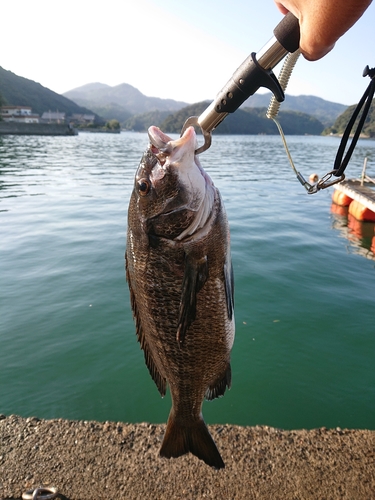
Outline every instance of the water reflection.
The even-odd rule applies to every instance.
[[[348,207],[341,206],[334,203],[331,204],[331,211],[333,220],[332,227],[340,232],[342,236],[349,241],[349,248],[353,249],[356,253],[361,255],[370,260],[375,260],[375,223],[360,221],[348,213]]]

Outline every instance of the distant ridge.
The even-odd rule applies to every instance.
[[[251,134],[255,135],[262,134],[278,134],[277,128],[273,121],[265,117],[267,108],[247,108],[238,109],[235,113],[229,115],[219,127],[214,132],[214,134]],[[324,128],[323,124],[314,117],[305,113],[290,111],[280,111],[279,116],[279,120],[283,127],[285,134],[292,135],[320,135]],[[206,108],[210,101],[204,101],[186,107],[169,116],[160,124],[160,128],[167,133],[180,133],[185,120],[190,116],[199,116]]]
[[[68,92],[76,92],[74,91],[81,92],[86,92],[95,91],[99,89],[106,88],[110,88],[110,86],[109,85],[98,82],[92,82],[94,83],[89,83],[71,90]]]
[[[0,65],[0,93],[2,96],[5,104],[13,105],[30,106],[34,112],[41,115],[45,111],[54,111],[65,112],[68,116],[75,113],[79,114],[92,113],[90,109],[77,105],[76,103],[61,95],[56,93],[51,90],[32,80],[19,76],[12,72],[4,69]]]
[[[45,111],[56,110],[70,114],[95,113],[98,120],[102,117],[106,120],[116,119],[121,123],[123,128],[130,130],[146,130],[151,125],[164,126],[166,132],[181,131],[182,122],[187,116],[198,115],[207,107],[210,101],[190,105],[185,102],[146,96],[130,84],[124,83],[116,86],[112,86],[99,82],[92,82],[71,90],[60,95],[36,82],[17,75],[0,67],[0,93],[5,104],[22,105],[31,106],[35,113],[41,114]],[[333,125],[338,117],[347,109],[345,105],[328,101],[315,96],[287,96],[281,107],[280,118],[286,134],[320,134],[323,129]],[[234,134],[275,133],[275,125],[265,118],[265,110],[269,104],[271,93],[256,94],[249,98],[237,112],[229,116],[215,132]]]
[[[186,106],[187,102],[177,101],[170,99],[163,99],[156,97],[150,97],[146,96],[137,89],[129,84],[125,83],[111,87],[111,86],[96,82],[76,88],[62,94],[80,105],[88,107],[107,119],[115,118],[122,122],[134,115],[156,111],[163,111],[174,112]]]
[[[313,116],[323,123],[324,126],[332,125],[340,114],[344,112],[347,108],[347,106],[342,104],[324,100],[324,99],[315,96],[307,95],[302,95],[296,96],[287,94],[284,101],[281,105],[281,111],[295,111],[309,114],[309,115]],[[252,108],[257,107],[268,107],[272,96],[271,92],[263,94],[255,94],[245,101],[242,107],[248,107]]]
[[[332,126],[325,129],[323,133],[324,135],[331,134],[340,136],[344,133],[348,123],[350,120],[355,110],[356,104],[349,107],[340,115]],[[368,137],[375,138],[375,105],[374,107],[375,99],[370,108],[369,113],[364,123],[362,131],[363,136]],[[357,118],[353,132],[356,128],[359,122],[359,118]]]
[[[144,117],[156,111],[160,113],[168,112],[173,113],[189,105],[185,102],[146,96],[134,87],[126,83],[111,87],[103,83],[95,82],[71,90],[62,94],[82,106],[86,106],[107,119],[116,118],[129,129],[129,123],[145,121]],[[332,125],[340,114],[348,107],[342,104],[331,102],[315,96],[304,95],[294,96],[287,94],[286,98],[281,107],[281,111],[293,111],[308,114],[320,121],[324,127]],[[271,97],[271,93],[253,95],[243,104],[242,108],[259,108],[268,107]],[[133,121],[128,122],[129,118]]]

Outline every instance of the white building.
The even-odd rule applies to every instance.
[[[72,118],[72,121],[77,123],[84,124],[94,123],[95,119],[95,115],[93,114],[73,114],[71,118]]]
[[[15,106],[7,105],[0,108],[1,112],[1,116],[4,121],[10,122],[33,123],[39,123],[39,115],[32,113],[32,108],[27,106]]]
[[[56,112],[49,111],[47,112],[43,112],[41,119],[43,122],[54,123],[64,123],[65,121],[66,113],[64,112],[60,112],[56,111]]]

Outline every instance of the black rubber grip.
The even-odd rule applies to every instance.
[[[287,51],[292,53],[296,51],[299,47],[300,33],[299,21],[290,11],[274,29],[274,34],[278,41]]]
[[[260,66],[256,59],[256,54],[252,53],[233,74],[231,78],[223,88],[217,95],[215,99],[215,109],[217,113],[232,113],[238,109],[248,97],[252,95],[261,87],[267,88],[273,92],[279,102],[284,101],[284,94],[277,79],[271,70],[266,70]]]

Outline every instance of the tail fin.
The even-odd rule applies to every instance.
[[[202,460],[208,465],[216,469],[220,469],[226,467],[212,437],[202,417],[189,426],[182,425],[174,419],[173,409],[169,416],[165,434],[160,451],[160,456],[168,458],[180,456],[190,452]]]

